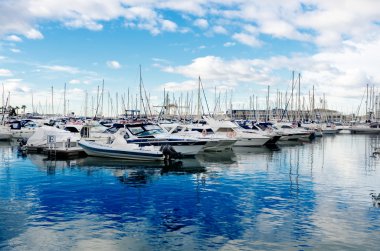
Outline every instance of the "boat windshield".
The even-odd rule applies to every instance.
[[[156,125],[143,125],[145,126],[130,127],[128,128],[133,135],[138,136],[149,136],[162,133],[165,133],[164,130],[160,127]]]

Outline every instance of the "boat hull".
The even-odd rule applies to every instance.
[[[350,130],[352,134],[380,134],[380,128],[350,128],[352,129],[348,129]]]
[[[257,147],[265,145],[269,140],[271,138],[240,138],[235,142],[234,146],[240,147],[244,146],[245,147]]]
[[[212,140],[208,142],[207,143],[204,148],[203,150],[208,152],[215,151],[222,151],[227,149],[231,149],[234,144],[235,144],[236,140],[230,140],[226,139],[226,140],[221,139],[219,140]]]
[[[144,161],[159,161],[164,159],[162,152],[157,151],[147,151],[127,149],[107,147],[108,146],[102,146],[98,144],[92,143],[83,142],[79,142],[78,143],[88,155],[93,156],[102,157],[115,158],[135,160]]]
[[[200,141],[184,140],[182,141],[166,139],[145,139],[142,138],[138,139],[128,139],[127,142],[137,144],[142,147],[145,146],[157,146],[161,147],[162,146],[169,145],[173,147],[176,152],[181,153],[182,156],[188,156],[186,157],[194,156],[204,149],[205,144],[206,146],[207,141]]]

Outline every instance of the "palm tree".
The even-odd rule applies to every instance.
[[[16,110],[16,115],[18,115],[18,110],[20,109],[17,105],[14,109]]]
[[[22,110],[23,108],[23,113],[25,114],[26,105],[22,105],[21,108]]]

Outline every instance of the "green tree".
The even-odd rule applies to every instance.
[[[22,105],[21,108],[22,110],[23,108],[23,113],[25,114],[26,105]]]

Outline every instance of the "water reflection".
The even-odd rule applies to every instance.
[[[2,163],[0,170],[0,248],[11,249],[40,249],[42,245],[47,249],[108,249],[183,250],[238,249],[261,250],[348,249],[375,250],[380,244],[378,237],[380,230],[380,209],[373,206],[370,192],[380,193],[378,180],[380,175],[376,170],[379,160],[369,158],[369,147],[373,142],[370,136],[338,135],[300,144],[281,145],[279,149],[255,148],[240,148],[220,153],[205,153],[194,159],[186,159],[170,163],[144,163],[91,157],[65,161],[51,161],[40,155],[28,155],[26,159],[18,157],[9,146],[0,147],[0,156],[9,163]]]
[[[58,169],[61,173],[65,169],[78,169],[84,171],[89,175],[91,175],[97,171],[110,170],[114,176],[118,178],[123,183],[131,185],[132,184],[146,184],[154,176],[166,174],[193,174],[205,172],[206,168],[201,163],[198,159],[192,158],[186,158],[181,160],[177,160],[162,162],[141,162],[128,160],[112,159],[88,156],[88,157],[81,158],[70,160],[56,160],[47,158],[45,155],[37,154],[29,154],[28,157],[34,165],[36,165],[41,171],[45,171],[49,175],[54,175]]]
[[[196,156],[196,159],[203,163],[211,163],[216,162],[222,164],[231,164],[235,162],[236,162],[236,156],[234,151],[232,150],[225,150],[227,151],[219,152],[203,152],[200,154]]]

